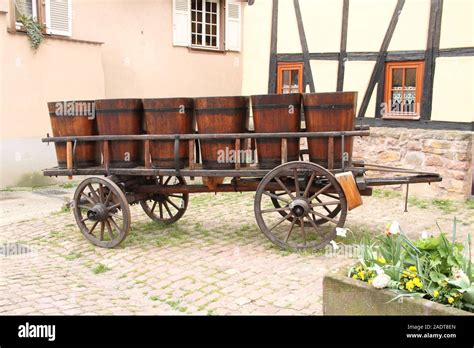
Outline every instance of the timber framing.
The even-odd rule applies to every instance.
[[[272,94],[276,92],[277,64],[277,46],[278,24],[278,0],[273,0],[272,9],[272,17],[271,40],[270,56],[269,71],[269,77],[268,90],[268,94]]]
[[[375,118],[367,118],[367,124],[379,126],[397,127],[447,129],[454,129],[474,131],[472,122],[455,122],[431,121],[434,76],[437,57],[474,57],[474,46],[464,47],[440,48],[440,40],[443,0],[430,0],[430,15],[426,50],[400,50],[388,51],[389,45],[405,2],[405,0],[398,0],[379,51],[359,51],[347,52],[348,22],[350,0],[343,0],[341,32],[341,38],[339,52],[308,52],[308,48],[298,0],[294,0],[295,12],[297,22],[302,53],[277,53],[278,16],[278,0],[273,0],[270,61],[270,70],[268,88],[268,93],[276,93],[277,66],[279,62],[304,62],[304,84],[309,84],[312,92],[311,83],[315,83],[312,73],[308,73],[311,61],[338,61],[336,91],[344,91],[345,61],[376,61],[357,118],[364,119],[366,114],[369,102],[376,85]],[[424,60],[423,88],[420,112],[420,120],[390,120],[381,118],[380,105],[384,101],[385,79],[385,62],[394,62],[419,61]]]
[[[433,89],[436,59],[439,54],[440,35],[441,27],[441,21],[443,4],[443,0],[431,0],[430,16],[429,21],[429,27],[426,52],[425,57],[425,63],[423,81],[423,87],[421,103],[421,112],[420,116],[422,120],[429,120],[431,117],[432,105]]]
[[[345,68],[345,62],[347,59],[347,54],[346,50],[347,42],[348,17],[349,13],[349,0],[344,0],[343,5],[342,22],[341,29],[340,50],[338,58],[337,86],[336,89],[338,91],[343,91],[344,78]]]
[[[369,117],[363,118],[356,118],[356,124],[362,126],[366,125],[373,127],[405,128],[414,129],[448,130],[469,131],[474,131],[474,122],[455,122],[443,121],[421,120],[403,120],[385,119]]]
[[[299,0],[293,0],[297,23],[300,40],[301,47],[303,54],[303,59],[304,63],[303,72],[304,77],[303,86],[303,91],[305,91],[308,84],[309,84],[311,93],[315,93],[315,88],[313,78],[308,49],[301,12],[299,2]]]
[[[374,89],[376,84],[380,79],[383,68],[382,67],[385,63],[386,52],[388,48],[402,10],[405,2],[405,0],[398,0],[395,8],[390,22],[386,32],[377,57],[376,62],[371,75],[367,89],[365,93],[360,107],[359,112],[357,117],[364,117]]]

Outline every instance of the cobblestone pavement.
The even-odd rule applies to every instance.
[[[0,243],[19,243],[30,248],[33,252],[20,256],[0,256],[0,314],[201,314],[205,315],[236,314],[322,314],[322,277],[327,270],[350,264],[353,260],[340,257],[331,257],[323,253],[289,253],[276,248],[263,236],[254,222],[253,205],[253,193],[233,194],[204,194],[192,196],[186,215],[175,224],[164,228],[150,221],[137,205],[132,207],[132,230],[126,241],[116,249],[103,249],[92,246],[78,231],[71,212],[51,213],[46,217],[0,225]],[[408,213],[402,213],[402,198],[396,195],[365,198],[365,205],[348,214],[347,225],[352,231],[371,230],[382,230],[387,221],[398,220],[408,233],[416,235],[423,230],[436,232],[435,221],[437,217],[441,227],[450,230],[454,214],[459,218],[459,235],[463,238],[474,225],[474,211],[464,203],[448,208],[438,202],[436,206],[415,202]]]

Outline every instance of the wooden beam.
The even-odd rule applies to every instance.
[[[439,57],[455,57],[470,56],[474,56],[474,47],[463,47],[459,48],[453,48],[439,49]]]
[[[299,0],[294,0],[294,6],[296,17],[299,35],[301,47],[303,54],[304,67],[303,70],[304,75],[303,84],[303,92],[307,91],[306,90],[306,85],[309,84],[311,93],[315,93],[315,88],[314,84],[312,71],[310,61],[309,53],[302,18],[299,2]]]
[[[379,127],[419,129],[447,130],[457,130],[469,132],[470,131],[474,131],[474,122],[454,122],[444,121],[422,120],[406,120],[392,119],[370,118],[360,118],[356,120],[356,125],[368,125],[372,127]]]
[[[277,67],[277,45],[278,23],[278,0],[273,0],[272,17],[271,40],[269,71],[268,94],[276,93]]]
[[[347,39],[348,18],[349,12],[349,0],[344,0],[343,3],[342,22],[341,33],[340,46],[340,50],[338,60],[337,86],[337,91],[343,91],[344,78],[345,66],[345,62],[347,59],[347,51],[346,53]]]
[[[421,119],[426,120],[431,119],[433,88],[436,60],[436,59],[439,54],[439,48],[443,0],[431,0],[430,16],[429,23],[427,46],[426,50],[423,80],[423,86],[421,102],[421,110],[420,115]]]
[[[379,79],[377,83],[377,93],[376,97],[375,114],[375,118],[380,118],[382,117],[381,110],[381,105],[384,101],[385,85],[385,64],[382,65],[382,70],[379,76]]]
[[[404,5],[405,0],[398,0],[388,27],[379,51],[375,65],[371,75],[367,89],[364,95],[363,100],[361,106],[359,110],[358,117],[364,117],[373,91],[376,83],[380,78],[380,74],[382,70],[382,65],[385,64],[385,59],[386,53],[398,21],[399,17]]]

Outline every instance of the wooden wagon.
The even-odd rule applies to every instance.
[[[45,137],[42,142],[66,143],[67,168],[57,167],[43,170],[45,176],[62,176],[85,175],[89,176],[80,183],[75,192],[72,207],[77,224],[83,235],[94,245],[109,248],[119,245],[129,233],[131,221],[130,204],[139,203],[147,215],[153,220],[168,224],[178,221],[187,210],[190,193],[217,192],[255,192],[254,211],[257,224],[268,239],[280,247],[294,250],[322,248],[336,237],[337,229],[344,227],[348,210],[360,205],[360,196],[372,195],[372,186],[438,182],[442,180],[438,174],[383,166],[370,165],[360,161],[349,161],[348,153],[344,150],[345,139],[358,136],[369,136],[369,127],[356,127],[353,131],[319,132],[242,133],[228,134],[120,135]],[[157,140],[173,141],[175,168],[161,169],[152,167],[149,161],[145,161],[144,166],[129,168],[118,168],[110,166],[109,148],[114,142],[134,140],[141,143],[145,159],[149,158],[151,142]],[[281,145],[281,164],[271,169],[262,169],[241,162],[242,144],[250,140],[276,139]],[[207,140],[232,140],[235,151],[234,168],[224,169],[204,169],[198,162],[199,155],[196,142]],[[323,140],[327,142],[327,167],[303,160],[288,162],[288,141],[302,138]],[[101,142],[103,160],[100,166],[80,168],[75,164],[77,143]],[[189,161],[183,169],[179,154],[184,142],[189,149]],[[368,171],[391,172],[393,176],[372,177],[367,175]],[[205,183],[188,183],[195,178],[203,178]],[[340,153],[335,153],[335,142],[342,144]],[[223,182],[217,178],[231,178],[230,182]]]

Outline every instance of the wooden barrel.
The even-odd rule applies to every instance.
[[[145,123],[146,134],[188,134],[192,132],[193,102],[193,98],[163,98],[159,99],[143,99]],[[150,151],[152,168],[175,168],[174,151],[174,140],[150,141]],[[187,164],[189,149],[187,141],[180,141],[179,154],[179,167],[182,168]]]
[[[282,94],[260,95],[252,96],[252,108],[255,133],[298,132],[300,129],[301,101],[301,94],[296,93],[294,94]],[[281,139],[276,138],[272,139],[257,139],[257,148],[259,167],[266,169],[273,168],[281,164]],[[299,139],[287,139],[287,156],[288,161],[294,161],[299,159]]]
[[[194,105],[199,134],[244,133],[248,106],[248,97],[234,96],[236,97],[210,97],[196,98]],[[232,164],[232,154],[231,150],[235,150],[235,140],[219,139],[212,139],[208,140],[200,140],[201,152],[203,167],[207,169],[231,169],[235,167],[235,160]]]
[[[95,118],[95,110],[94,101],[90,100],[88,101],[71,101],[49,102],[48,106],[53,136],[57,137],[64,136],[84,136],[97,135],[97,126]],[[82,142],[76,144],[75,155],[75,165],[79,168],[90,167],[100,165],[101,159],[99,143],[93,142]],[[67,168],[67,160],[66,143],[55,143],[56,152],[59,168]]]
[[[303,94],[304,113],[307,132],[336,131],[349,131],[354,130],[357,100],[357,92],[335,92],[331,93],[321,93]],[[310,161],[323,166],[327,168],[329,166],[328,157],[328,138],[308,138],[308,146]],[[334,168],[342,168],[342,140],[339,136],[334,139]],[[353,137],[347,137],[344,141],[344,152],[347,152],[348,158],[347,164],[351,164],[352,159]]]
[[[143,108],[141,99],[105,99],[96,101],[96,115],[99,135],[137,135],[141,134],[142,128],[142,122]],[[110,167],[128,168],[143,165],[143,158],[140,150],[142,146],[142,142],[138,141],[109,141],[109,163]]]

